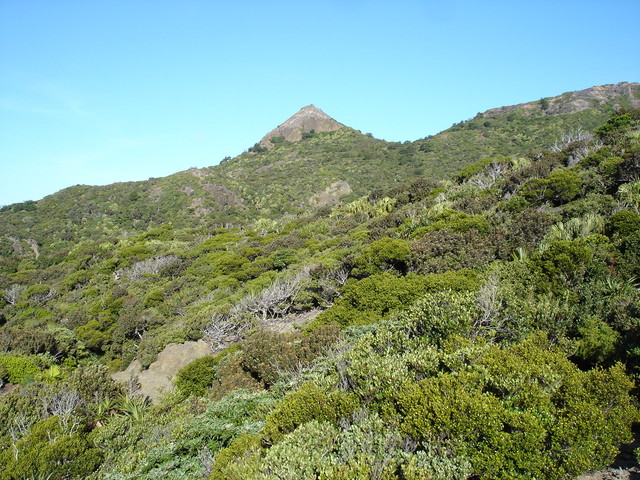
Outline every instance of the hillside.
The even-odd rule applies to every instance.
[[[620,84],[487,112],[433,137],[401,144],[381,141],[344,126],[334,131],[308,131],[299,141],[276,140],[268,151],[258,147],[216,166],[143,182],[99,187],[73,187],[34,203],[5,207],[1,217],[4,235],[0,284],[0,479],[291,479],[567,479],[610,464],[640,418],[637,395],[640,372],[640,116],[637,84]],[[210,350],[159,383],[174,390],[154,393],[153,403],[140,394],[139,381],[169,371],[167,357],[205,342]]]
[[[61,258],[82,239],[108,238],[170,223],[176,228],[238,226],[260,218],[274,219],[286,214],[298,215],[311,209],[354,200],[374,189],[389,188],[422,176],[438,182],[483,157],[521,155],[533,150],[548,148],[569,132],[588,131],[607,119],[616,106],[631,107],[640,103],[640,85],[633,83],[604,86],[525,104],[491,110],[456,125],[434,136],[412,142],[392,143],[376,139],[340,124],[317,108],[306,107],[277,128],[291,128],[298,132],[314,126],[298,141],[289,142],[281,135],[267,134],[271,148],[261,147],[259,143],[238,157],[225,160],[219,165],[202,169],[192,169],[166,177],[140,182],[120,183],[102,187],[77,186],[66,189],[38,201],[5,206],[0,211],[0,255],[6,259],[15,251],[42,261],[55,257]]]

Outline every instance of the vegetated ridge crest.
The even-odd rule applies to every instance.
[[[291,142],[301,140],[303,133],[313,130],[316,132],[329,132],[337,130],[346,126],[335,120],[320,109],[312,104],[302,108],[283,123],[265,135],[259,143],[262,147],[267,148],[273,147],[272,138],[283,137],[285,141]]]
[[[484,116],[500,115],[508,113],[521,108],[526,112],[532,112],[536,110],[541,110],[548,115],[554,115],[572,113],[576,113],[613,100],[619,98],[625,98],[629,103],[628,107],[640,108],[640,83],[632,82],[622,82],[615,84],[601,85],[578,91],[569,92],[553,97],[548,97],[542,100],[495,108],[485,111]],[[619,108],[624,105],[615,105]]]

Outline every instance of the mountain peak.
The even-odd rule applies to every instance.
[[[337,130],[346,126],[332,118],[319,108],[312,104],[302,108],[283,123],[264,136],[260,142],[260,146],[268,148],[273,146],[271,139],[277,137],[282,137],[287,141],[291,142],[300,140],[303,133],[313,130],[316,132],[325,132]]]

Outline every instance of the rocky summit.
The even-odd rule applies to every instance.
[[[273,145],[272,139],[281,137],[286,141],[291,142],[301,140],[303,133],[312,131],[319,132],[329,132],[337,130],[346,126],[335,120],[320,109],[312,104],[302,108],[283,123],[265,135],[259,143],[262,147],[271,148]]]

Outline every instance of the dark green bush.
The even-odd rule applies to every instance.
[[[11,480],[21,478],[32,478],[83,479],[96,470],[102,461],[103,456],[101,451],[93,446],[88,442],[83,429],[75,433],[68,433],[63,430],[58,417],[53,416],[48,419],[35,423],[24,437],[15,444],[13,449],[8,449],[0,454],[0,480]]]
[[[533,259],[537,267],[541,269],[541,273],[553,284],[558,287],[564,287],[575,286],[583,280],[594,257],[594,250],[584,242],[580,241],[557,240],[551,243],[549,247],[541,253],[534,256]]]
[[[180,370],[175,376],[174,383],[178,391],[185,395],[202,396],[211,388],[217,378],[216,367],[219,361],[216,357],[210,356],[205,356],[191,362]]]
[[[490,226],[487,220],[481,215],[469,215],[463,212],[452,210],[448,210],[433,218],[433,221],[427,226],[419,228],[413,233],[415,239],[429,232],[442,230],[446,229],[456,233],[462,233],[472,231],[480,233],[485,233],[489,231]]]
[[[562,168],[555,170],[549,174],[547,178],[533,178],[529,180],[519,189],[518,193],[528,201],[538,203],[550,202],[557,206],[568,202],[574,199],[581,193],[583,181],[581,176],[573,170]]]
[[[319,315],[307,328],[311,330],[321,325],[328,325],[335,323],[343,327],[354,325],[362,325],[379,322],[391,312],[403,310],[408,307],[426,292],[446,290],[463,291],[478,288],[477,273],[469,270],[460,270],[423,276],[412,273],[404,277],[397,277],[388,273],[373,275],[364,279],[347,283],[343,290],[343,296],[330,308]]]
[[[384,237],[367,245],[362,251],[354,260],[354,267],[352,274],[357,277],[362,277],[387,271],[391,272],[406,273],[407,267],[407,262],[412,254],[408,244],[403,240]]]
[[[272,444],[278,442],[284,435],[293,431],[300,425],[313,420],[331,422],[335,424],[342,418],[349,416],[360,406],[354,395],[340,391],[332,391],[328,392],[310,383],[306,383],[297,390],[287,395],[267,417],[264,432],[266,437]]]
[[[488,234],[479,236],[475,230],[462,233],[458,233],[447,230],[429,232],[419,239],[415,240],[411,245],[412,256],[410,264],[410,270],[421,274],[436,273],[442,273],[452,270],[458,270],[468,268],[477,268],[487,264],[499,258],[507,258],[512,250],[504,234],[501,230],[496,229]]]
[[[626,210],[621,210],[612,215],[608,220],[605,229],[608,236],[612,238],[617,237],[624,238],[636,232],[640,231],[640,215],[633,211],[628,209]]]
[[[504,164],[510,164],[510,159],[503,157],[490,157],[481,159],[473,163],[468,165],[453,177],[457,182],[462,182],[481,172],[483,170],[489,165],[493,163]]]

